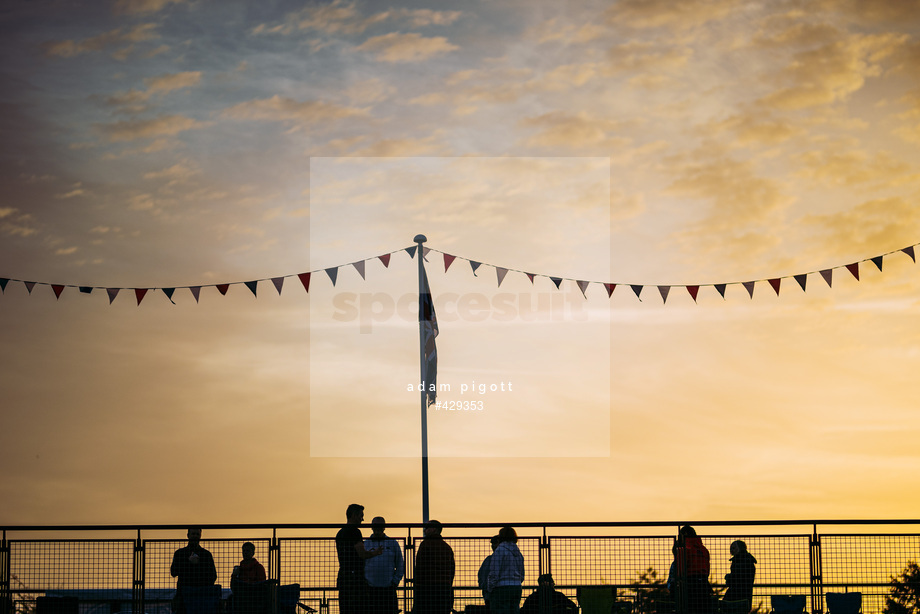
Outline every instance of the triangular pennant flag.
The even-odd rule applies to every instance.
[[[576,283],[581,291],[582,291],[584,297],[586,298],[586,289],[589,283],[588,281],[576,280]]]
[[[826,269],[819,272],[829,287],[832,287],[832,281],[833,269]]]
[[[631,288],[639,300],[641,301],[641,293],[644,287],[641,285],[630,285]]]
[[[78,288],[81,293],[89,294],[93,292],[93,287],[90,287],[82,286]]]
[[[609,283],[605,283],[604,286],[606,289],[608,293],[608,297],[609,299],[612,295],[613,291],[615,290],[617,284]]]
[[[309,288],[311,276],[310,272],[303,273],[299,274],[298,273],[298,277],[302,283],[303,287],[304,287],[306,292],[309,292]]]
[[[353,262],[352,264],[358,272],[362,278],[362,279],[366,279],[365,274],[365,261],[359,261],[357,262]]]
[[[284,277],[276,277],[271,280],[276,288],[279,295],[281,295],[284,281]]]
[[[481,266],[481,263],[473,261],[470,261],[472,271],[474,275],[478,277],[476,273],[477,269]]]
[[[528,277],[532,284],[534,284],[534,282],[535,274],[531,273],[526,273],[524,274]]]
[[[770,279],[768,280],[770,284],[773,288],[778,297],[780,292],[781,278],[773,278],[775,279]]]
[[[753,294],[755,282],[751,281],[747,282],[743,282],[743,285],[748,292],[751,299],[752,297],[753,299]]]
[[[879,256],[872,258],[872,262],[876,265],[879,271],[882,272],[883,260],[883,256]]]
[[[562,281],[562,279],[560,278],[550,277],[551,280],[555,285],[558,290]]]
[[[9,278],[0,278],[0,292],[5,292],[5,289],[9,281]]]
[[[257,296],[257,288],[258,280],[254,280],[256,281],[252,281],[244,282],[244,283],[250,290],[256,298]]]
[[[411,256],[409,257],[414,259],[417,247],[417,245],[405,248],[405,251]]]
[[[193,287],[189,287],[190,291],[193,295],[197,303],[199,302],[199,298],[200,294],[201,286],[191,286]]]
[[[27,289],[30,295],[33,289],[36,284],[36,282],[35,282],[25,281],[27,282],[23,282]]]
[[[670,291],[670,286],[664,286],[658,285],[660,286],[657,286],[660,294],[663,300],[663,304],[666,303],[667,297]]]
[[[722,297],[723,299],[725,298],[726,284],[717,284],[714,286]]]
[[[794,275],[794,278],[800,286],[804,292],[806,289],[807,274]]]
[[[912,261],[916,263],[916,259],[915,255],[914,246],[908,246],[910,247],[903,248],[901,251],[908,255],[912,260]]]
[[[52,284],[52,288],[57,299],[59,299],[60,296],[65,286],[57,284]]]
[[[857,281],[859,280],[859,264],[858,262],[846,266],[847,270],[854,276]]]
[[[378,259],[384,264],[385,268],[388,268],[390,260],[390,254],[386,254],[378,256]]]
[[[172,299],[172,297],[175,291],[175,288],[163,288],[162,290],[172,304],[176,304],[175,303]]]
[[[697,302],[697,297],[699,289],[699,288],[698,284],[693,286],[687,286],[688,293],[690,294],[694,301],[695,302]]]
[[[145,296],[149,289],[143,288],[134,288],[137,303],[138,307]]]
[[[107,292],[109,299],[110,304],[113,304],[112,303],[118,294],[120,289],[118,288],[107,288]]]
[[[498,267],[496,267],[498,284],[499,288],[509,269]]]
[[[445,271],[446,273],[452,263],[455,259],[455,256],[445,253],[443,255]]]
[[[338,267],[326,268],[325,271],[329,277],[332,282],[333,286],[335,286],[337,275]]]
[[[223,284],[217,284],[216,287],[220,293],[222,295],[226,295],[229,288],[230,283],[227,283]]]

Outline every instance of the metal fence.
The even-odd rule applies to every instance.
[[[169,571],[174,551],[186,544],[184,526],[3,527],[0,545],[0,614],[48,614],[55,598],[74,604],[70,614],[169,614],[176,584]],[[912,561],[920,560],[920,520],[890,521],[702,522],[693,524],[711,555],[710,581],[716,596],[724,590],[724,578],[730,567],[729,544],[736,539],[744,540],[757,561],[753,603],[755,611],[769,612],[771,595],[805,595],[809,612],[824,612],[826,592],[861,592],[863,614],[883,613],[892,580]],[[518,545],[525,559],[524,597],[534,590],[539,574],[552,573],[558,589],[577,602],[584,587],[607,587],[616,594],[615,613],[656,614],[651,598],[668,599],[664,584],[673,558],[672,547],[680,523],[525,523],[514,525],[519,535]],[[323,614],[338,614],[336,532],[342,525],[308,524],[300,525],[204,525],[201,545],[212,553],[224,599],[229,596],[231,569],[241,561],[241,545],[248,541],[255,545],[255,558],[264,564],[269,580],[280,585],[299,585],[300,612],[311,608]],[[484,604],[476,576],[482,561],[491,551],[490,538],[501,525],[445,523],[443,536],[455,554],[454,611]],[[398,541],[405,554],[406,576],[397,591],[401,610],[412,612],[415,553],[422,538],[421,524],[389,524],[387,534]]]

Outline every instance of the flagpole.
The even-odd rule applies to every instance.
[[[429,384],[424,381],[426,374],[425,340],[422,319],[420,318],[419,325],[420,365],[420,379],[422,383],[422,388],[420,393],[421,405],[421,440],[422,482],[422,516],[423,522],[427,523],[429,519],[428,453],[427,420],[427,395],[426,388]],[[428,239],[420,233],[413,238],[417,245],[419,299],[421,303],[423,290],[423,282],[425,274],[424,268],[423,245]]]

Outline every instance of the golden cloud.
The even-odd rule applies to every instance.
[[[825,215],[810,215],[805,218],[806,222],[817,227],[827,247],[847,245],[869,254],[881,253],[915,244],[917,240],[917,230],[920,226],[920,209],[914,203],[899,197],[892,197],[867,201],[846,211]]]
[[[115,0],[114,7],[114,11],[119,14],[136,14],[153,13],[161,11],[167,6],[171,4],[183,4],[187,0]]]
[[[459,49],[443,37],[425,37],[417,33],[411,33],[401,34],[396,32],[370,38],[358,47],[357,50],[373,53],[378,61],[399,63],[406,62],[418,62]]]
[[[650,28],[667,28],[681,30],[697,27],[711,21],[722,19],[741,7],[736,0],[621,0],[608,10],[606,14],[607,22],[611,24],[643,29]]]
[[[148,23],[138,25],[126,32],[119,28],[88,39],[80,41],[68,40],[47,42],[41,46],[47,56],[67,58],[90,52],[99,51],[111,46],[134,43],[159,38],[155,32],[156,24]]]
[[[200,81],[202,73],[199,71],[188,71],[178,73],[162,75],[145,79],[144,81],[149,92],[168,92],[197,85]]]
[[[615,72],[628,71],[675,71],[684,67],[693,55],[693,50],[688,47],[681,47],[663,48],[656,44],[634,41],[611,47],[608,53],[609,69]]]
[[[298,101],[276,95],[267,99],[254,100],[240,103],[223,111],[223,116],[239,120],[253,120],[291,122],[296,122],[302,124],[313,124],[338,119],[367,115],[365,110],[341,106],[320,101]]]
[[[203,122],[181,115],[168,115],[146,120],[134,120],[117,122],[110,124],[96,124],[95,128],[112,142],[123,141],[131,141],[139,139],[163,136],[172,136],[184,131],[203,128],[211,124],[207,122]]]
[[[622,147],[630,143],[630,139],[613,135],[616,131],[622,127],[621,123],[614,120],[591,117],[583,112],[572,114],[562,111],[555,111],[535,117],[524,119],[520,124],[525,127],[534,128],[539,132],[527,140],[527,145],[548,148],[561,148],[581,150],[588,148],[605,148]]]
[[[879,183],[887,185],[896,185],[917,179],[918,175],[911,172],[911,165],[896,159],[886,152],[880,152],[871,157],[866,152],[845,147],[841,147],[839,143],[834,143],[824,149],[806,152],[797,156],[798,165],[801,169],[797,175],[816,182],[831,186],[852,186],[869,183]]]

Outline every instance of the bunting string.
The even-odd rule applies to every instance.
[[[618,286],[627,286],[640,302],[643,290],[650,287],[655,288],[665,304],[673,288],[684,288],[696,303],[701,288],[713,287],[724,300],[727,286],[741,285],[752,300],[756,284],[766,282],[778,297],[784,280],[792,279],[805,292],[808,277],[818,273],[828,287],[832,287],[835,271],[845,270],[859,282],[860,276],[860,265],[870,262],[882,273],[884,257],[902,253],[916,263],[915,249],[919,243],[847,264],[795,274],[754,280],[701,284],[669,284],[665,285],[610,282],[551,276],[474,260],[423,246],[423,257],[427,261],[431,251],[442,255],[445,274],[458,259],[468,263],[474,276],[478,277],[483,267],[495,269],[498,288],[510,273],[524,274],[533,285],[537,277],[548,279],[560,290],[563,282],[574,283],[586,299],[588,286],[601,285],[610,299]],[[10,277],[0,277],[0,293],[4,293],[10,282],[23,284],[31,296],[35,286],[49,286],[58,300],[66,288],[76,288],[82,294],[92,294],[95,290],[105,291],[111,305],[122,290],[132,291],[138,306],[151,290],[162,292],[171,303],[175,304],[173,297],[177,290],[188,289],[198,304],[202,288],[214,287],[224,297],[231,286],[244,285],[256,298],[259,283],[271,281],[279,296],[286,280],[297,278],[305,292],[309,292],[313,274],[325,273],[335,287],[340,269],[351,267],[366,281],[367,262],[379,261],[388,270],[392,254],[406,252],[411,259],[415,258],[417,245],[365,259],[332,267],[299,273],[250,280],[185,286],[157,287],[120,287],[86,286],[17,279]]]

